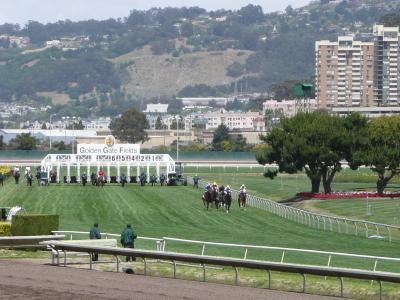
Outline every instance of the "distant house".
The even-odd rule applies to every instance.
[[[218,106],[224,106],[229,102],[233,101],[234,99],[235,98],[217,97],[184,97],[180,98],[176,98],[182,100],[182,102],[184,106],[201,106],[210,105],[210,103],[214,102]]]
[[[46,41],[46,46],[49,47],[61,47],[62,45],[61,41],[59,40],[48,40],[50,41]]]
[[[213,112],[205,114],[204,117],[207,121],[206,125],[206,129],[215,129],[222,124],[226,125],[230,130],[247,131],[265,131],[265,121],[263,116],[258,112],[228,112],[222,109],[217,112]]]
[[[155,104],[147,104],[146,110],[142,111],[145,113],[163,114],[166,114],[168,110],[168,104],[164,104],[159,103]]]

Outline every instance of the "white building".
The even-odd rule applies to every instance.
[[[315,46],[316,62],[316,96],[320,107],[325,108],[341,106],[372,106],[374,98],[373,87],[373,76],[374,44],[370,42],[355,41],[353,36],[339,36],[337,41],[333,42],[327,41],[317,41]]]
[[[88,121],[84,121],[83,124],[86,130],[93,130],[102,131],[109,130],[109,127],[111,122],[111,118],[109,117],[105,117],[107,118],[101,118],[94,120]]]
[[[234,100],[234,98],[220,97],[184,97],[180,98],[176,98],[182,100],[183,105],[186,106],[209,106],[211,102],[212,104],[214,101],[217,106],[224,106],[229,102],[235,101]]]
[[[208,113],[203,116],[207,121],[206,125],[206,129],[215,129],[222,124],[226,125],[230,130],[238,130],[261,131],[265,131],[265,120],[263,116],[258,112],[228,112],[224,110],[220,110],[220,111]]]
[[[53,130],[45,130],[23,129],[0,129],[0,133],[3,137],[3,142],[8,143],[18,135],[22,134],[22,133],[26,134],[30,134],[34,137],[41,141],[52,140],[52,142],[59,142],[63,141],[66,145],[74,141],[78,138],[88,138],[97,136],[97,132],[92,130],[63,130],[59,129]]]
[[[369,118],[373,118],[382,116],[399,115],[400,117],[400,107],[398,106],[389,106],[383,107],[336,107],[331,109],[330,113],[339,115],[340,116],[345,116],[351,113],[357,112]]]
[[[158,103],[156,104],[147,104],[146,110],[142,111],[145,113],[165,114],[166,114],[168,110],[168,104],[164,104]]]
[[[400,60],[399,56],[400,52],[400,38],[399,27],[386,27],[382,25],[374,25],[373,30],[375,48],[374,75],[374,91],[376,104],[384,106],[396,106],[400,104]]]
[[[296,101],[298,100],[284,100],[280,101],[274,100],[266,100],[263,104],[263,115],[264,117],[267,110],[268,110],[276,112],[279,111],[283,116],[288,117],[292,117],[296,115]],[[314,99],[309,99],[305,100],[299,100],[297,101],[302,101],[298,103],[302,110],[305,110],[310,112],[315,111],[318,107],[317,101]]]
[[[61,47],[61,45],[62,45],[60,40],[49,40],[51,41],[46,41],[46,46],[49,47]]]

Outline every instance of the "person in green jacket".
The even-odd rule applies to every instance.
[[[101,234],[99,228],[98,223],[95,223],[91,229],[89,233],[89,236],[91,240],[96,239],[101,239]],[[98,261],[98,253],[92,253],[92,261]]]
[[[196,174],[193,178],[193,188],[198,188],[199,180],[200,182],[200,177]]]
[[[121,243],[124,248],[134,248],[134,241],[137,237],[137,236],[131,225],[132,224],[128,224],[121,234]],[[136,261],[136,258],[134,257],[127,256],[126,259],[127,262],[133,260],[131,261]]]

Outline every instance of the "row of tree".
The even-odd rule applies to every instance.
[[[311,192],[319,193],[321,182],[325,193],[332,193],[331,185],[336,174],[342,170],[342,164],[347,162],[352,169],[356,169],[363,165],[371,168],[377,175],[377,193],[383,193],[389,181],[395,176],[400,174],[400,116],[383,116],[370,120],[358,114],[351,114],[346,117],[341,117],[321,112],[301,113],[292,118],[282,119],[280,127],[275,128],[266,136],[261,139],[267,144],[257,154],[257,159],[260,164],[274,163],[278,164],[280,172],[295,173],[304,171],[311,182]],[[273,172],[268,172],[264,175],[272,178],[277,174]]]

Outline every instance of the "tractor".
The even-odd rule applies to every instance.
[[[182,185],[186,186],[187,184],[187,177],[183,175],[183,167],[181,162],[176,162],[175,165],[175,173],[169,173],[168,176],[168,185],[171,186]]]

